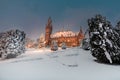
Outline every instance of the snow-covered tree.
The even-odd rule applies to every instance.
[[[115,27],[114,30],[117,32],[115,36],[118,37],[116,41],[119,47],[120,47],[120,20]]]
[[[120,63],[120,47],[118,45],[117,41],[119,38],[119,36],[115,30],[114,31],[110,22],[106,20],[106,18],[100,15],[96,15],[95,17],[88,20],[89,30],[90,41],[91,51],[92,55],[97,58],[98,61],[109,63]]]
[[[0,56],[3,58],[1,59],[11,58],[15,57],[25,52],[25,33],[23,31],[17,30],[12,30],[2,33],[0,33]]]

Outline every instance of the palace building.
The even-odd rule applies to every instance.
[[[46,46],[50,46],[53,41],[54,41],[59,45],[57,46],[62,46],[60,45],[64,42],[65,43],[67,47],[75,47],[80,45],[82,40],[83,40],[84,36],[84,34],[81,28],[80,31],[75,33],[73,31],[69,30],[62,30],[55,33],[52,33],[53,27],[52,26],[52,22],[51,18],[49,18],[45,29],[45,44]]]

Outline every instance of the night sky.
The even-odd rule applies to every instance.
[[[53,21],[53,31],[55,32],[63,28],[68,29],[74,31],[79,31],[80,27],[81,26],[82,26],[84,30],[89,27],[88,26],[87,23],[87,19],[92,17],[96,14],[102,14],[102,15],[107,17],[108,20],[115,26],[118,20],[119,21],[120,19],[120,0],[0,0],[0,32],[6,31],[12,29],[18,29],[22,30],[26,32],[28,37],[30,37],[34,39],[40,36],[40,34],[45,32],[45,27],[48,18],[50,15]]]

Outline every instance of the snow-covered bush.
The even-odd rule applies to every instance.
[[[93,56],[97,58],[98,61],[109,63],[120,63],[120,45],[119,47],[117,42],[119,38],[119,37],[118,33],[113,29],[110,22],[106,20],[106,18],[100,15],[96,15],[95,17],[88,20],[89,30],[90,44],[91,48],[91,52]]]
[[[86,38],[82,40],[82,48],[85,50],[90,50],[90,47],[89,40],[90,39]]]
[[[3,59],[16,57],[17,56],[21,54],[22,53],[24,53],[25,49],[25,33],[23,31],[17,30],[12,30],[2,33],[0,33],[0,55]]]
[[[66,45],[64,41],[61,46],[62,49],[66,49]]]
[[[54,51],[58,50],[58,46],[56,42],[57,41],[52,41],[51,48],[52,51]]]

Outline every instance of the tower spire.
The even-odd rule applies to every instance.
[[[80,25],[80,33],[83,33],[82,28]]]
[[[48,19],[47,26],[50,27],[52,26],[52,20],[50,16]]]

